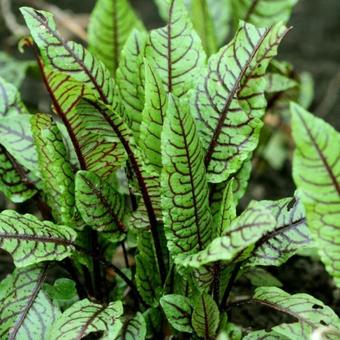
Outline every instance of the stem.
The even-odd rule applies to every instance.
[[[77,270],[72,262],[69,258],[66,258],[63,262],[63,266],[67,271],[69,274],[72,280],[75,282],[77,291],[80,299],[88,298],[87,297],[87,293],[79,279],[79,277],[77,271]]]
[[[127,250],[125,246],[124,241],[123,242],[122,240],[121,245],[123,252],[125,264],[128,269],[129,267],[129,263]]]
[[[95,295],[98,299],[100,301],[104,300],[103,299],[102,282],[102,278],[100,264],[93,256],[92,260],[93,268],[93,278],[95,291]],[[100,257],[101,256],[99,243],[98,242],[98,232],[92,229],[91,228],[90,234],[92,246],[92,252],[94,253],[98,253]]]
[[[242,262],[240,262],[236,264],[232,272],[230,279],[226,288],[220,305],[220,309],[223,310],[225,309],[229,296],[238,274],[241,267]]]

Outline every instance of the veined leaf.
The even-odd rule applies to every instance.
[[[16,87],[9,83],[4,79],[0,75],[0,117],[19,114],[24,113],[28,113],[28,112],[21,100],[19,93]]]
[[[64,145],[61,134],[57,126],[49,116],[45,114],[35,114],[31,120],[33,135],[38,155],[38,159],[40,168],[41,176],[43,180],[43,189],[47,199],[47,202],[52,211],[53,216],[58,223],[68,225],[72,225],[75,204],[74,193],[74,176],[71,164],[68,159],[67,151]]]
[[[140,130],[140,145],[150,164],[160,172],[162,168],[161,143],[161,134],[166,113],[168,100],[165,88],[156,70],[149,62],[145,61],[145,106],[142,115],[142,122]]]
[[[78,171],[75,179],[76,197],[76,205],[84,221],[92,227],[100,231],[126,232],[122,219],[124,210],[124,202],[123,198],[107,181],[101,180],[101,178],[93,173],[85,171]]]
[[[122,329],[118,337],[115,338],[115,340],[144,340],[146,337],[146,324],[145,320],[143,316],[140,312],[137,312],[135,316],[131,319],[126,322],[122,328]]]
[[[309,340],[313,330],[323,326],[329,326],[335,329],[339,330],[340,323],[338,317],[331,308],[323,304],[322,302],[307,294],[297,294],[291,295],[276,287],[265,287],[261,288],[257,288],[254,295],[253,301],[287,314],[298,320],[298,323],[283,324],[273,327],[273,331],[287,337],[292,340],[301,339]]]
[[[209,182],[219,183],[225,180],[232,174],[236,172],[257,146],[259,134],[262,124],[260,119],[264,113],[266,106],[266,102],[264,94],[266,84],[264,76],[267,67],[271,59],[276,55],[278,46],[287,31],[281,23],[266,29],[259,29],[252,25],[241,22],[238,30],[233,41],[210,58],[207,71],[201,77],[192,96],[192,107],[198,122],[198,126],[206,152],[205,161],[208,171]]]
[[[88,38],[90,50],[103,61],[109,70],[114,74],[119,64],[120,56],[121,51],[131,32],[135,28],[139,30],[143,29],[143,25],[137,17],[129,3],[128,0],[98,0],[91,15],[88,30]]]
[[[283,285],[280,281],[269,272],[264,269],[261,267],[256,267],[252,268],[248,268],[244,273],[240,274],[245,277],[250,281],[253,286],[258,287],[282,287]]]
[[[5,250],[12,256],[17,267],[24,267],[36,263],[44,261],[61,260],[70,255],[74,249],[73,243],[76,237],[76,233],[71,228],[64,226],[56,225],[51,222],[38,220],[35,216],[27,214],[21,215],[14,211],[10,210],[5,210],[0,215],[0,248]]]
[[[101,61],[96,60],[82,45],[74,42],[66,42],[57,30],[55,22],[52,14],[45,11],[40,11],[27,7],[21,7],[21,11],[32,36],[35,42],[38,46],[44,58],[57,71],[68,74],[76,80],[84,84],[92,90],[94,94],[106,104],[112,104],[113,100],[114,82],[110,72]]]
[[[267,340],[286,340],[290,339],[286,337],[285,336],[280,334],[273,331],[261,330],[257,330],[259,331],[250,332],[250,333],[241,339],[246,340],[252,340],[256,339]]]
[[[142,118],[142,113],[144,106],[144,66],[143,61],[147,37],[146,33],[134,30],[128,39],[124,47],[121,55],[119,67],[117,70],[116,77],[119,96],[123,106],[123,113],[130,121],[131,128],[137,138],[138,138],[140,125]]]
[[[218,307],[212,297],[206,294],[203,294],[198,297],[196,302],[194,308],[192,316],[192,325],[197,335],[206,339],[214,337],[216,333],[219,323],[220,316]]]
[[[191,305],[190,299],[181,295],[171,294],[169,295],[165,295],[160,299],[160,303],[165,314],[168,320],[172,327],[181,332],[193,333],[193,329],[191,323],[191,317],[193,312],[193,308]]]
[[[25,169],[21,167],[13,157],[9,154],[5,148],[0,145],[0,190],[7,198],[13,202],[18,203],[24,202],[32,197],[36,194],[36,191],[31,183],[28,182],[28,177]]]
[[[235,22],[238,23],[239,20],[243,20],[259,27],[268,27],[280,21],[287,22],[290,16],[292,9],[298,0],[232,0],[232,4],[234,13]]]
[[[296,104],[292,104],[291,108],[293,116],[292,118],[293,136],[297,148],[294,155],[293,166],[293,176],[296,184],[301,193],[301,199],[306,211],[307,223],[314,239],[318,246],[320,255],[322,260],[326,266],[327,271],[334,277],[336,285],[340,287],[340,252],[339,252],[340,240],[340,134],[328,124],[320,119],[312,115]]]
[[[211,221],[212,222],[208,199],[209,191],[203,160],[203,152],[193,118],[190,114],[188,106],[186,102],[182,101],[180,106],[178,101],[171,97],[170,98],[167,115],[165,121],[162,136],[162,152],[163,170],[161,184],[162,182],[162,202],[164,226],[169,250],[172,255],[193,253],[198,250],[202,250],[210,242],[212,234]]]
[[[81,339],[92,332],[103,331],[110,333],[111,331],[122,328],[122,324],[119,319],[123,312],[123,307],[121,301],[112,302],[105,306],[100,305],[89,301],[88,298],[75,303],[62,314],[53,325],[49,333],[49,340],[72,339]]]
[[[16,269],[13,273],[0,283],[0,335],[1,339],[5,340],[9,339],[13,340],[40,339],[47,339],[47,332],[57,317],[59,316],[60,312],[51,302],[45,293],[41,289],[46,277],[47,265],[39,265],[20,269]]]
[[[311,244],[312,240],[306,223],[305,214],[302,204],[299,198],[289,198],[276,201],[260,201],[261,204],[266,210],[271,212],[276,221],[276,227],[271,231],[258,240],[252,253],[252,255],[249,259],[249,263],[252,265],[272,265],[279,266],[285,262],[299,250]]]
[[[272,93],[285,91],[298,86],[298,82],[284,75],[279,74],[270,72],[266,74],[266,79],[267,83],[266,92],[268,93]]]
[[[230,262],[235,261],[240,261],[248,256],[255,244],[261,237],[275,228],[276,222],[274,218],[270,212],[263,208],[261,204],[257,202],[252,202],[249,206],[230,226],[224,236],[215,239],[209,244],[207,248],[196,254],[189,256],[178,256],[177,261],[182,265],[197,268],[203,265],[218,261]]]
[[[182,0],[171,0],[169,10],[169,20],[168,25],[163,28],[151,31],[149,44],[146,49],[146,54],[149,60],[153,59],[156,65],[160,76],[168,92],[180,97],[191,89],[197,76],[203,69],[206,57],[199,37],[193,28]]]

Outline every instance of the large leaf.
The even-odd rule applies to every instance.
[[[70,255],[74,249],[73,243],[76,237],[76,233],[69,227],[54,224],[48,221],[39,221],[35,216],[27,214],[21,215],[14,211],[10,210],[5,210],[0,215],[0,248],[5,250],[12,256],[17,267],[21,267],[28,266],[32,264],[44,261],[61,260]]]
[[[193,28],[182,0],[171,0],[169,10],[169,20],[168,25],[163,28],[151,31],[149,44],[146,49],[146,54],[148,58],[154,60],[161,78],[168,92],[180,97],[192,88],[194,82],[204,66],[205,60],[205,54],[198,35]]]
[[[259,29],[252,25],[241,22],[234,39],[225,47],[210,58],[207,71],[201,76],[196,89],[192,96],[192,107],[198,122],[198,126],[206,152],[205,163],[208,169],[209,182],[219,183],[227,179],[229,175],[236,172],[257,146],[260,130],[262,123],[260,119],[264,113],[266,106],[264,91],[266,85],[264,75],[270,60],[276,55],[278,46],[287,31],[281,23],[266,29]]]
[[[265,287],[261,288],[257,288],[253,297],[253,301],[274,309],[291,316],[299,322],[287,324],[286,323],[273,327],[273,331],[292,340],[301,339],[309,340],[313,331],[314,330],[320,327],[327,326],[340,330],[339,326],[340,326],[339,318],[331,308],[323,304],[322,302],[307,294],[297,294],[291,295],[276,287]],[[337,339],[334,335],[331,339]]]
[[[206,294],[202,294],[202,295],[198,297],[196,302],[194,308],[192,316],[192,325],[197,335],[206,339],[212,338],[215,336],[219,323],[220,316],[218,307],[212,297]]]
[[[251,23],[259,27],[268,27],[280,21],[287,22],[290,16],[292,9],[299,0],[232,0],[232,4],[234,13],[234,18],[236,23],[241,20]]]
[[[98,0],[91,15],[88,30],[89,49],[104,62],[108,69],[114,73],[118,66],[120,57],[121,50],[130,34],[131,31],[135,28],[141,30],[143,26],[137,17],[127,0]]]
[[[276,223],[276,227],[271,231],[258,240],[248,262],[252,265],[272,265],[279,266],[285,262],[298,251],[311,244],[312,240],[307,226],[306,224],[305,213],[300,199],[290,198],[277,201],[261,201],[261,205],[274,216]]]
[[[306,211],[307,223],[318,246],[320,255],[322,260],[325,264],[328,271],[334,277],[336,284],[340,287],[340,193],[340,134],[328,124],[320,119],[315,117],[294,103],[291,108],[293,115],[292,121],[293,133],[293,137],[297,148],[294,155],[293,166],[293,174],[294,180],[301,193],[301,199]]]
[[[60,313],[58,309],[53,305],[45,293],[41,289],[46,277],[47,265],[39,265],[20,269],[17,269],[0,284],[0,338],[4,340],[11,339],[21,340],[32,339],[47,339],[47,334],[49,329]]]
[[[21,11],[32,36],[35,42],[38,46],[44,58],[57,71],[68,74],[78,81],[86,84],[89,88],[93,90],[94,94],[105,103],[110,104],[113,102],[113,97],[114,83],[110,72],[101,61],[96,60],[82,45],[74,42],[66,42],[57,30],[55,21],[52,14],[44,11],[40,11],[27,7],[21,7]]]
[[[72,225],[75,204],[74,195],[74,176],[72,167],[68,159],[68,155],[62,139],[62,136],[57,126],[53,121],[51,117],[45,114],[35,114],[31,119],[33,134],[38,156],[39,165],[41,174],[44,193],[46,194],[47,202],[52,211],[53,216],[58,223],[68,225]]]
[[[183,254],[189,254],[204,249],[211,239],[212,234],[211,221],[211,216],[208,197],[209,191],[203,160],[203,152],[194,121],[189,111],[187,103],[183,100],[180,106],[180,102],[170,97],[169,105],[162,135],[162,159],[163,163],[162,184],[162,202],[165,232],[167,237],[169,250],[172,255]]]
[[[144,105],[144,68],[143,61],[147,37],[146,33],[134,30],[131,34],[124,47],[121,55],[119,67],[116,74],[117,85],[121,102],[122,102],[124,115],[130,120],[131,127],[136,137],[139,135],[139,128],[142,118],[142,113]]]
[[[75,303],[62,314],[53,325],[54,326],[50,329],[49,340],[72,339],[81,339],[92,332],[104,331],[109,333],[121,328],[122,324],[119,319],[123,312],[123,307],[120,301],[110,303],[104,306],[91,302],[87,299],[85,299]]]
[[[271,212],[266,210],[260,203],[254,202],[249,205],[249,206],[231,225],[223,236],[215,239],[210,243],[206,249],[196,254],[189,256],[183,256],[178,258],[178,262],[185,266],[190,266],[196,268],[213,262],[222,261],[228,262],[236,261],[240,261],[248,256],[257,241],[263,236],[275,228],[276,222]]]
[[[140,129],[140,144],[147,158],[147,161],[156,169],[160,172],[162,168],[161,149],[161,134],[167,109],[167,103],[168,101],[166,91],[162,82],[155,68],[149,62],[145,62],[145,106],[142,115],[142,123]]]
[[[169,295],[165,295],[160,299],[160,303],[165,314],[168,320],[172,327],[181,332],[192,333],[193,329],[191,323],[191,317],[193,312],[193,308],[191,304],[190,299],[181,295],[171,294]]]
[[[144,340],[146,337],[146,324],[145,320],[143,316],[140,312],[136,312],[138,313],[132,318],[125,323],[119,335],[114,339],[117,340]]]
[[[117,192],[114,189],[109,182],[103,180],[98,176],[90,172],[84,171],[78,171],[76,177],[75,183],[76,195],[76,205],[84,221],[92,227],[100,231],[122,232],[126,232],[122,219],[124,210],[124,201],[122,196]]]

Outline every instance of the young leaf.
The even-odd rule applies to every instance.
[[[142,113],[144,106],[144,66],[143,61],[147,37],[146,33],[137,30],[133,30],[124,47],[121,55],[119,67],[116,74],[117,85],[119,96],[123,106],[123,113],[130,121],[131,128],[137,139],[139,135],[140,125],[142,118]]]
[[[307,222],[314,239],[318,245],[320,256],[330,274],[334,277],[336,285],[340,287],[340,254],[339,250],[340,242],[340,150],[340,134],[328,124],[320,119],[315,117],[296,104],[292,104],[291,108],[293,117],[292,118],[293,137],[297,148],[294,155],[293,166],[293,176],[296,184],[301,193],[301,199],[306,211]]]
[[[266,92],[269,93],[282,92],[298,86],[299,85],[297,81],[286,76],[276,73],[269,73],[265,76],[267,83]]]
[[[276,221],[276,225],[275,229],[271,231],[258,240],[252,253],[252,255],[249,259],[249,263],[254,266],[263,265],[272,265],[279,266],[285,262],[298,251],[311,244],[312,240],[306,223],[305,214],[302,204],[299,198],[289,198],[276,201],[260,201],[261,204],[266,210],[271,212]]]
[[[238,23],[239,20],[243,20],[259,27],[268,27],[280,21],[287,22],[290,16],[292,9],[299,0],[279,0],[281,1],[273,0],[232,0],[232,4],[234,13],[235,22]]]
[[[144,340],[146,337],[146,324],[145,320],[143,316],[140,312],[137,312],[135,316],[124,324],[119,335],[114,339],[117,340]]]
[[[145,61],[145,106],[142,115],[142,122],[140,130],[140,145],[150,164],[160,173],[162,168],[161,149],[161,134],[166,113],[168,100],[165,88],[156,70],[149,62]]]
[[[102,60],[108,69],[114,74],[119,64],[121,50],[133,29],[143,30],[143,26],[137,17],[129,3],[128,0],[98,0],[91,15],[88,30],[88,38],[90,51],[101,60]]]
[[[62,314],[53,325],[49,333],[49,340],[74,339],[81,339],[91,333],[100,331],[104,331],[109,333],[120,329],[122,325],[119,319],[123,312],[123,307],[120,301],[110,303],[104,306],[91,302],[87,299],[84,299],[75,303]]]
[[[219,320],[220,316],[218,308],[215,301],[207,294],[203,294],[198,297],[196,302],[194,308],[192,316],[192,325],[197,335],[206,339],[214,338],[219,324]]]
[[[182,0],[170,0],[169,13],[169,20],[168,25],[163,28],[151,31],[149,44],[146,49],[146,54],[149,60],[153,59],[156,65],[160,76],[165,86],[168,93],[172,93],[179,98],[191,89],[196,78],[199,73],[203,69],[206,57],[199,37],[193,28]]]
[[[76,237],[76,233],[71,228],[64,226],[56,225],[48,221],[39,221],[35,216],[27,214],[21,215],[14,211],[10,210],[5,210],[0,215],[0,248],[11,254],[17,267],[23,267],[44,261],[61,260],[70,255],[74,249],[73,243]]]
[[[185,101],[180,102],[170,97],[167,115],[165,121],[162,136],[162,152],[163,170],[161,183],[162,185],[162,202],[164,225],[169,250],[172,255],[183,254],[190,254],[203,249],[210,242],[212,234],[211,223],[211,216],[208,199],[209,191],[203,160],[203,152],[193,119],[190,114],[189,109]]]
[[[338,316],[333,312],[331,308],[325,305],[320,301],[307,294],[297,294],[291,295],[276,287],[264,287],[262,288],[257,288],[254,295],[253,301],[274,309],[291,316],[297,320],[297,323],[283,324],[273,327],[273,331],[287,337],[292,340],[299,339],[309,339],[314,329],[324,326],[329,326],[339,330],[340,325]]]
[[[177,260],[182,266],[190,266],[196,268],[213,262],[222,261],[228,262],[239,261],[248,256],[255,244],[261,237],[275,228],[276,222],[274,218],[270,212],[263,208],[261,204],[253,201],[249,206],[230,226],[224,236],[215,239],[210,243],[206,249],[196,254],[189,256],[179,256]]]
[[[47,266],[43,264],[20,269],[16,269],[13,273],[0,283],[0,339],[20,340],[31,339],[47,339],[47,332],[55,320],[61,312],[54,306],[46,295],[41,289],[46,277]]]
[[[38,46],[43,56],[53,68],[57,71],[68,74],[76,80],[87,85],[97,97],[107,104],[112,104],[113,98],[114,83],[110,71],[105,67],[103,63],[97,60],[80,44],[73,42],[66,42],[57,30],[55,22],[52,14],[44,11],[40,11],[27,7],[21,7],[21,11],[32,36],[35,42]]]
[[[68,159],[67,151],[63,142],[62,136],[57,126],[53,121],[51,117],[45,114],[35,114],[31,120],[33,135],[37,151],[40,170],[43,181],[43,189],[47,199],[47,202],[52,211],[53,216],[58,223],[68,225],[72,225],[75,204],[74,195],[74,176],[71,164]]]
[[[285,336],[280,334],[273,331],[261,330],[257,330],[259,331],[250,332],[250,333],[241,339],[246,340],[252,340],[256,339],[267,340],[288,340],[289,338]]]
[[[274,277],[271,273],[260,267],[257,267],[253,268],[247,269],[245,273],[242,273],[242,277],[243,276],[250,280],[251,284],[256,287],[282,287],[283,285],[278,279]]]
[[[262,123],[260,119],[264,113],[266,106],[266,101],[264,96],[265,84],[264,74],[271,59],[276,55],[278,46],[288,30],[280,23],[267,29],[258,29],[252,25],[241,22],[238,30],[233,41],[210,58],[207,71],[202,75],[192,96],[192,107],[198,122],[198,126],[206,152],[205,161],[208,171],[209,182],[219,183],[225,180],[232,174],[239,170],[242,164],[251,154],[256,147],[258,142],[259,133]]]
[[[78,171],[75,179],[76,197],[76,205],[84,221],[89,225],[97,230],[101,231],[126,232],[122,219],[124,210],[124,202],[123,198],[108,182],[103,180],[98,176],[93,173],[85,171]]]
[[[190,299],[186,297],[179,295],[173,294],[165,295],[160,299],[160,303],[165,314],[168,320],[172,327],[181,332],[193,333],[193,329],[191,323],[191,317],[193,312],[193,308],[191,305]]]

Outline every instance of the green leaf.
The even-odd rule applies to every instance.
[[[292,340],[301,339],[309,340],[313,330],[324,326],[328,326],[339,330],[340,321],[338,317],[332,309],[313,297],[307,294],[297,294],[291,295],[276,287],[265,287],[261,288],[257,288],[252,301],[259,303],[289,315],[298,320],[298,323],[283,324],[273,327],[273,331]]]
[[[293,176],[296,184],[301,193],[301,199],[306,211],[307,223],[319,249],[320,256],[325,265],[327,270],[334,278],[336,285],[340,287],[340,254],[339,250],[340,242],[340,150],[340,135],[335,129],[325,122],[318,118],[312,115],[296,104],[292,104],[291,108],[292,112],[292,121],[293,137],[296,144],[296,150],[294,154],[293,165]]]
[[[49,333],[49,340],[72,339],[81,339],[91,333],[100,331],[104,331],[109,333],[122,327],[121,321],[119,319],[123,312],[123,307],[120,301],[110,303],[104,306],[91,302],[87,299],[84,299],[75,303],[60,316],[53,325]]]
[[[68,159],[67,151],[63,142],[62,136],[57,126],[53,121],[51,117],[45,114],[35,114],[31,119],[33,135],[37,151],[40,170],[43,183],[43,189],[46,196],[48,205],[51,209],[54,218],[59,224],[72,225],[75,204],[74,193],[74,176],[72,167]]]
[[[298,86],[298,82],[286,76],[276,73],[275,73],[269,72],[271,73],[267,73],[265,77],[267,82],[266,92],[268,93],[272,93],[285,91],[295,87]]]
[[[69,279],[65,278],[60,278],[55,281],[53,285],[47,284],[44,285],[44,290],[47,294],[52,300],[63,301],[71,300],[75,298],[77,295],[76,285],[75,282]]]
[[[306,224],[305,213],[301,202],[299,198],[289,198],[276,201],[262,201],[260,202],[264,209],[265,209],[273,215],[276,221],[276,227],[261,238],[257,242],[250,258],[249,257],[249,262],[252,266],[265,265],[272,265],[279,266],[287,261],[290,257],[294,255],[300,250],[311,245],[312,241],[308,228]]]
[[[249,206],[230,226],[224,236],[215,239],[202,251],[190,256],[179,256],[177,259],[178,263],[184,266],[190,266],[196,268],[217,261],[223,261],[229,263],[233,261],[240,261],[248,256],[257,241],[267,233],[271,231],[275,228],[276,222],[270,211],[267,211],[259,202],[252,202]]]
[[[93,228],[99,231],[126,232],[125,227],[122,220],[124,211],[124,201],[123,196],[116,192],[109,182],[103,180],[98,176],[93,173],[85,171],[78,171],[75,179],[76,197],[76,205],[84,221]]]
[[[137,311],[136,315],[125,323],[118,337],[115,338],[115,340],[121,339],[122,340],[144,340],[146,337],[146,324],[145,320],[143,316],[144,315]]]
[[[182,0],[171,0],[169,10],[169,24],[163,28],[151,31],[149,44],[146,49],[146,54],[149,60],[154,60],[156,66],[160,76],[168,92],[180,97],[191,89],[198,75],[203,69],[206,57],[199,37],[193,28]]]
[[[36,263],[44,261],[61,260],[67,257],[73,252],[74,248],[73,243],[76,237],[76,233],[71,228],[64,226],[54,224],[48,221],[40,221],[34,216],[29,214],[21,215],[14,211],[10,210],[5,210],[0,215],[0,248],[5,250],[12,256],[17,267],[24,267]]]
[[[143,30],[143,25],[139,20],[127,0],[98,0],[91,15],[88,30],[88,38],[90,51],[102,61],[110,71],[114,74],[119,64],[121,51],[131,32],[134,29]]]
[[[257,267],[246,270],[246,272],[242,274],[245,277],[250,280],[251,284],[256,287],[282,287],[283,285],[281,282],[270,273],[264,269],[260,267]]]
[[[102,62],[98,61],[80,44],[73,42],[66,42],[57,30],[55,21],[52,14],[44,11],[40,11],[27,7],[21,7],[20,11],[23,15],[27,25],[34,40],[38,46],[45,60],[57,71],[68,74],[76,80],[83,83],[92,90],[95,95],[105,103],[110,104],[113,102],[113,98],[114,82],[111,76],[111,72],[106,68]]]
[[[215,336],[219,323],[220,313],[219,315],[219,310],[214,300],[208,294],[203,294],[198,297],[196,302],[194,308],[192,316],[192,325],[197,335],[206,339],[208,339]]]
[[[47,332],[60,313],[58,309],[51,302],[46,295],[41,289],[46,277],[47,266],[43,264],[20,269],[16,269],[13,273],[0,283],[0,338],[4,340],[11,339],[21,340],[32,339],[47,339]]]
[[[169,250],[172,255],[183,254],[190,254],[203,249],[210,242],[212,234],[211,221],[211,216],[209,206],[209,190],[203,160],[203,152],[194,121],[191,115],[186,101],[179,102],[170,96],[169,106],[162,135],[162,152],[163,170],[161,184],[162,182],[162,202],[164,226]]]
[[[29,182],[27,174],[24,168],[21,167],[13,157],[9,154],[5,148],[0,145],[0,191],[10,200],[15,203],[21,203],[33,197],[36,193],[33,184]]]
[[[140,129],[140,144],[143,151],[147,158],[147,162],[151,164],[160,173],[162,168],[161,143],[161,134],[165,117],[167,111],[168,101],[166,91],[160,78],[155,68],[149,62],[145,61],[145,106],[142,115],[142,123]]]
[[[268,27],[280,21],[287,22],[290,17],[292,9],[299,0],[241,0],[243,1],[236,0],[232,0],[233,9],[235,22],[238,22],[239,20],[243,20],[259,27]]]
[[[142,118],[142,113],[144,106],[144,66],[143,61],[147,39],[147,34],[143,31],[133,30],[124,47],[121,55],[119,67],[117,70],[116,77],[119,96],[123,106],[123,113],[130,121],[131,128],[137,138],[138,138],[140,125]]]
[[[165,314],[168,320],[172,327],[181,332],[192,333],[193,329],[191,323],[191,317],[193,312],[193,308],[191,305],[190,299],[186,297],[179,295],[173,294],[165,295],[160,299],[160,303]]]
[[[251,332],[242,339],[247,340],[253,340],[257,339],[266,340],[285,340],[290,339],[285,336],[280,334],[273,331],[262,330]]]
[[[276,55],[278,46],[288,30],[280,23],[267,29],[258,29],[252,25],[241,22],[234,39],[216,54],[210,57],[208,68],[201,77],[191,99],[191,106],[198,121],[198,126],[206,154],[205,159],[205,164],[208,170],[208,178],[210,182],[219,183],[225,180],[232,174],[239,170],[245,160],[248,159],[258,144],[259,132],[262,126],[261,118],[265,112],[266,104],[264,93],[266,84],[264,76],[267,67],[271,59]]]

